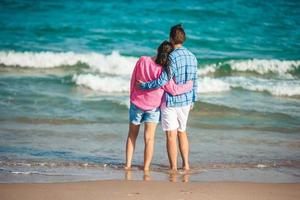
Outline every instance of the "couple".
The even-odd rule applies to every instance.
[[[129,130],[126,146],[126,160],[125,169],[130,169],[136,141],[138,135],[140,124],[144,122],[144,140],[145,144],[144,155],[144,171],[150,170],[150,165],[153,154],[155,130],[157,125],[161,119],[162,128],[166,133],[167,140],[166,144],[170,165],[170,169],[176,171],[177,169],[177,137],[179,142],[179,147],[183,164],[182,166],[184,170],[189,170],[189,144],[186,130],[186,126],[189,112],[196,100],[197,84],[197,60],[195,56],[183,46],[186,38],[184,28],[180,25],[171,26],[169,41],[162,42],[158,48],[156,57],[150,57],[142,56],[137,62],[131,77],[129,119],[130,117]]]

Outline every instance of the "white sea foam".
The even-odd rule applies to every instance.
[[[224,81],[231,85],[229,86],[232,88],[242,88],[246,90],[262,92],[267,92],[273,95],[278,96],[300,96],[300,80],[268,80],[259,78],[249,77],[227,77]]]
[[[210,65],[206,65],[205,67],[198,69],[198,75],[201,76],[206,75],[212,73],[213,73],[217,70],[217,66],[216,64],[212,64]]]
[[[43,52],[27,52],[5,51],[0,51],[0,63],[9,66],[29,67],[36,68],[51,68],[63,66],[71,66],[80,62],[88,65],[93,72],[105,73],[115,75],[127,75],[131,73],[138,58],[134,57],[120,55],[118,51],[112,51],[112,53],[108,55],[92,52],[83,53],[65,52],[51,52],[47,51]],[[198,75],[202,76],[215,72],[223,65],[228,63],[233,71],[238,71],[242,72],[249,71],[255,72],[259,74],[263,74],[272,73],[284,76],[290,75],[289,72],[294,70],[300,66],[300,60],[280,60],[272,59],[268,60],[264,59],[252,59],[248,60],[231,60],[223,62],[206,65],[198,70]]]
[[[99,75],[89,74],[81,74],[79,75],[74,75],[73,77],[73,81],[78,85],[80,85],[91,89],[97,91],[112,93],[117,92],[128,92],[129,90],[129,86],[130,82],[129,78],[122,77],[116,76],[118,77],[108,77],[110,76],[100,77]]]
[[[208,77],[203,77],[205,78],[200,78],[198,82],[198,93],[214,93],[228,91],[230,90],[230,85],[227,83],[219,79],[210,78]]]
[[[20,174],[24,175],[35,174],[39,174],[39,173],[35,171],[32,171],[28,172],[30,171],[27,172],[15,171],[10,172],[13,174]]]
[[[269,60],[261,59],[252,59],[250,60],[241,60],[239,61],[235,60],[231,60],[229,61],[206,65],[198,70],[198,74],[201,76],[210,74],[215,72],[223,65],[229,65],[232,71],[243,72],[249,71],[250,72],[254,72],[262,75],[271,73],[276,74],[282,77],[284,77],[291,78],[292,76],[290,72],[300,67],[300,60],[279,60],[273,59]]]
[[[268,165],[261,164],[257,164],[256,167],[259,168],[266,168],[267,166]]]
[[[218,78],[200,77],[198,81],[198,93],[217,93],[229,91],[234,88],[241,88],[245,90],[261,92],[267,92],[275,96],[300,96],[300,80],[269,80],[251,77],[232,77]],[[113,93],[117,92],[122,93],[128,93],[130,88],[130,81],[129,77],[125,76],[103,76],[92,74],[82,74],[78,75],[74,75],[73,80],[76,84],[90,89],[95,91],[99,91],[107,93]]]
[[[87,53],[61,52],[26,52],[4,51],[0,51],[0,63],[9,66],[13,66],[39,68],[52,68],[62,66],[70,66],[75,65],[79,62],[87,64],[89,68],[88,74],[73,75],[73,81],[77,84],[95,90],[109,93],[120,92],[129,92],[130,76],[137,60],[136,57],[123,56],[115,51],[108,55],[93,52]],[[234,88],[242,88],[246,90],[262,92],[268,92],[273,95],[278,96],[300,96],[300,83],[298,79],[284,80],[283,79],[273,80],[261,79],[253,77],[231,77],[215,78],[203,77],[208,74],[214,73],[224,64],[230,65],[231,69],[235,71],[252,71],[261,74],[274,73],[284,77],[292,76],[288,73],[300,67],[300,61],[261,60],[255,59],[250,60],[234,61],[234,60],[208,65],[198,70],[199,80],[198,82],[199,86],[198,93],[211,93],[228,91]]]
[[[89,53],[60,52],[26,52],[4,51],[0,51],[0,64],[3,64],[9,66],[29,67],[36,68],[51,68],[63,66],[70,66],[74,65],[78,63],[84,63],[88,65],[93,72],[97,72],[115,75],[126,75],[131,74],[137,60],[137,57],[121,56],[117,51],[113,51],[111,54],[107,55],[102,54],[93,52]]]
[[[228,77],[218,78],[200,77],[198,83],[198,93],[217,93],[222,92],[229,91],[234,88],[241,88],[245,90],[261,92],[267,92],[275,96],[290,96],[288,97],[296,96],[300,96],[300,80],[287,80],[281,79],[277,80],[271,79],[269,80],[260,78],[250,77]]]
[[[102,77],[98,75],[90,74],[82,74],[78,75],[74,75],[73,77],[73,81],[78,85],[83,86],[95,91],[108,92],[106,93],[123,92],[129,92],[130,88],[130,82],[129,78],[125,77],[116,76],[112,77]],[[204,78],[200,78],[198,82],[199,87],[198,88],[198,93],[210,93],[228,91],[230,90],[230,85],[227,83],[221,80],[206,77]]]
[[[270,60],[266,60],[252,59],[254,60],[238,61],[228,61],[228,64],[230,64],[232,70],[239,71],[252,71],[261,74],[273,73],[281,75],[285,75],[289,72],[295,69],[300,66],[300,61],[288,61],[274,60],[276,59]]]
[[[280,83],[276,82],[278,83],[272,83],[264,85],[253,85],[247,88],[246,86],[245,89],[247,89],[257,91],[265,91],[271,93],[272,95],[279,96],[300,96],[300,84],[298,83],[288,83],[284,82]]]

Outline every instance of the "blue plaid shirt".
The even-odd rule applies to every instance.
[[[171,72],[171,76],[177,84],[184,84],[189,80],[193,80],[193,89],[189,92],[179,95],[173,96],[169,93],[165,93],[166,97],[166,103],[168,107],[178,107],[190,105],[196,101],[197,95],[197,60],[195,56],[189,51],[185,47],[181,47],[175,49],[169,56],[171,67],[170,65]],[[155,89],[161,87],[166,84],[169,80],[165,70],[158,79],[148,82],[140,84],[142,89]]]

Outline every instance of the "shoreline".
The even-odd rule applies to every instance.
[[[130,199],[143,199],[147,200],[154,199],[160,200],[161,199],[212,199],[210,200],[219,199],[227,200],[253,199],[257,200],[264,199],[270,199],[275,200],[279,199],[292,200],[300,199],[300,183],[262,183],[240,182],[191,182],[187,183],[177,182],[176,183],[165,181],[137,181],[115,180],[104,180],[100,181],[87,181],[67,183],[0,183],[0,195],[2,200],[15,199],[29,200],[42,199],[70,199],[74,200],[81,199],[91,200],[94,199],[111,199],[115,200]]]
[[[275,166],[271,167],[261,164],[251,168],[241,165],[229,165],[231,168],[224,168],[216,166],[213,168],[200,168],[194,167],[188,172],[181,170],[179,170],[175,173],[170,172],[166,167],[158,168],[154,167],[151,171],[144,172],[139,166],[135,166],[130,170],[125,170],[119,166],[90,166],[92,165],[80,166],[76,165],[72,166],[68,165],[56,166],[49,166],[42,162],[42,166],[40,165],[25,166],[24,164],[15,166],[11,165],[0,165],[0,183],[61,183],[76,182],[93,181],[116,180],[125,180],[140,181],[144,180],[159,181],[184,182],[241,182],[264,183],[299,183],[300,185],[299,167],[295,166],[291,167],[290,166],[282,167]]]

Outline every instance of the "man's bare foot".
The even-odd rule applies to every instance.
[[[131,170],[131,166],[125,166],[124,169],[127,170]]]
[[[143,167],[143,169],[145,172],[149,172],[150,171],[150,167]]]
[[[149,169],[148,171],[145,171],[144,169],[144,174],[143,179],[144,181],[148,181],[151,180],[150,173]]]

